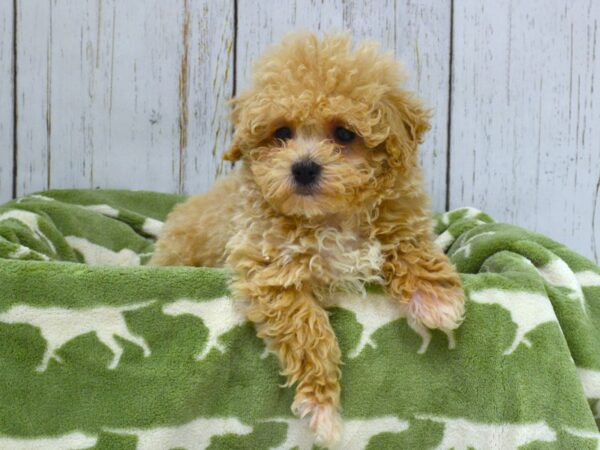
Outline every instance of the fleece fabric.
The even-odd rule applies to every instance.
[[[21,198],[0,206],[0,449],[191,449],[313,449],[313,442],[305,420],[295,419],[290,410],[294,389],[283,387],[276,357],[270,353],[228,295],[229,272],[217,269],[145,267],[167,213],[185,197],[147,192],[96,190],[54,190]],[[409,325],[396,306],[379,289],[370,289],[366,297],[339,293],[330,316],[343,353],[342,400],[345,425],[341,449],[600,449],[600,436],[595,419],[600,416],[600,267],[565,247],[541,235],[511,225],[494,222],[489,216],[470,207],[435,215],[437,241],[460,271],[468,299],[466,321],[451,335]]]

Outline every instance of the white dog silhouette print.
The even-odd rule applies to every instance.
[[[472,244],[477,240],[483,237],[492,236],[496,234],[493,230],[488,232],[483,232],[474,235],[470,237],[464,242],[461,245],[454,253],[456,255],[461,251],[467,259],[470,256],[472,248]]]
[[[126,248],[116,252],[100,245],[95,244],[86,239],[74,236],[66,236],[65,239],[71,248],[79,252],[83,257],[87,266],[100,266],[104,265],[113,266],[140,266],[140,256],[130,249]]]
[[[600,434],[599,432],[584,430],[580,430],[573,428],[567,427],[569,428],[565,428],[565,431],[574,436],[589,440],[594,440],[596,444],[596,450],[600,450]]]
[[[236,327],[245,323],[246,319],[242,312],[236,308],[232,299],[226,296],[215,299],[203,301],[196,301],[185,299],[181,299],[169,304],[164,305],[162,309],[164,314],[172,316],[177,316],[185,314],[189,314],[201,319],[208,330],[208,339],[203,349],[196,357],[197,360],[203,360],[214,348],[223,354],[226,348],[219,342],[219,338]]]
[[[346,309],[354,313],[356,319],[362,327],[362,330],[359,342],[354,349],[349,352],[348,357],[352,359],[357,357],[368,346],[376,349],[376,344],[372,339],[372,335],[383,326],[406,316],[397,303],[391,300],[388,296],[380,294],[368,294],[368,298],[355,294],[343,294],[338,296],[333,300],[333,304],[341,308]],[[423,354],[427,349],[431,340],[431,333],[423,326],[411,321],[407,321],[409,327],[421,337],[422,341],[421,346],[416,353]],[[449,342],[448,347],[451,349],[455,347],[454,335],[451,331],[446,333]]]
[[[372,437],[381,433],[401,433],[409,428],[409,423],[392,416],[374,418],[347,420],[344,423],[343,433],[340,442],[336,448],[346,450],[363,450],[367,447]],[[266,422],[272,422],[285,423],[287,426],[287,433],[285,441],[269,450],[288,450],[292,449],[303,450],[312,450],[314,445],[314,436],[311,435],[307,420],[294,418],[275,418],[266,420]]]
[[[344,424],[344,428],[341,443],[341,447],[345,450],[362,450],[366,448],[373,436],[383,433],[401,433],[409,428],[409,423],[392,416],[386,416],[367,419],[363,419],[347,420]]]
[[[210,446],[212,437],[229,434],[244,435],[251,433],[253,431],[252,427],[245,425],[235,418],[200,418],[191,422],[181,425],[169,427],[162,427],[147,429],[110,429],[111,432],[137,435],[138,439],[136,450],[163,450],[170,449],[203,450]]]
[[[512,424],[503,423],[493,424],[472,422],[462,418],[453,418],[429,416],[415,416],[421,420],[428,420],[445,424],[442,441],[434,450],[453,450],[464,449],[491,450],[495,449],[516,450],[520,447],[535,441],[551,442],[556,441],[556,433],[544,421],[532,423]]]
[[[576,276],[566,262],[561,259],[557,258],[551,261],[544,266],[536,268],[539,273],[545,281],[554,286],[566,288],[572,292],[567,295],[567,297],[580,303],[582,309],[584,313],[587,313],[585,298],[582,289],[581,285]]]
[[[271,422],[284,423],[287,425],[286,438],[282,443],[274,447],[270,447],[269,450],[288,450],[292,449],[303,450],[312,450],[314,445],[315,438],[311,435],[309,425],[307,420],[300,419],[293,417],[295,418],[273,418],[265,420],[265,422]]]
[[[600,371],[590,369],[582,368],[576,368],[581,381],[584,392],[585,397],[588,399],[600,399]]]
[[[482,304],[496,304],[507,310],[510,313],[511,319],[516,325],[517,329],[515,337],[511,345],[504,351],[503,355],[508,355],[514,352],[518,346],[522,343],[531,348],[531,343],[525,336],[541,324],[558,321],[550,301],[546,296],[532,292],[503,290],[499,289],[486,289],[473,292],[468,295],[472,301]]]
[[[600,287],[600,274],[590,270],[579,272],[574,274],[580,286],[585,287]]]
[[[0,436],[0,448],[14,450],[42,450],[46,449],[59,450],[71,450],[88,449],[97,444],[97,438],[80,432],[74,432],[60,436],[52,437],[30,438],[18,438],[4,437]]]
[[[42,361],[36,369],[40,373],[46,370],[51,359],[62,362],[61,358],[56,352],[67,342],[79,336],[89,333],[94,332],[99,340],[111,350],[113,357],[108,365],[108,369],[115,369],[118,365],[123,352],[123,349],[113,336],[118,336],[141,347],[145,358],[152,353],[145,340],[129,331],[123,313],[129,311],[140,309],[150,305],[153,301],[122,306],[103,306],[81,309],[70,309],[55,307],[38,307],[27,305],[14,305],[8,310],[0,314],[0,321],[9,324],[27,324],[40,329],[40,333],[46,341],[46,349]]]
[[[43,242],[51,249],[53,253],[56,251],[54,244],[48,239],[44,233],[42,233],[39,227],[38,221],[40,217],[39,215],[26,210],[15,209],[0,214],[0,221],[11,219],[19,221],[27,227],[39,241]]]

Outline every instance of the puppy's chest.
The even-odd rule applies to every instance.
[[[361,285],[365,282],[373,282],[380,281],[380,273],[383,262],[380,242],[376,239],[369,239],[361,236],[356,230],[341,230],[334,228],[326,228],[316,230],[298,238],[294,244],[283,247],[283,252],[289,252],[292,259],[302,260],[306,263],[311,274],[316,280],[333,287],[344,287]]]

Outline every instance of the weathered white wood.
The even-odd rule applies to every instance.
[[[426,174],[428,188],[432,196],[434,209],[444,209],[446,191],[447,113],[448,97],[450,25],[450,3],[431,0],[415,3],[408,0],[384,0],[371,3],[348,0],[339,0],[324,2],[308,0],[291,0],[287,2],[272,0],[257,2],[249,0],[238,0],[237,91],[249,86],[252,62],[271,44],[277,42],[286,31],[307,30],[314,31],[321,35],[327,32],[350,31],[355,43],[366,39],[380,41],[382,49],[394,51],[403,62],[410,76],[409,87],[416,90],[429,106],[434,108],[433,128],[421,149],[421,158]]]
[[[98,143],[89,143],[93,159],[91,186],[177,191],[179,182],[179,129],[180,115],[178,79],[183,50],[183,25],[186,12],[184,1],[165,2],[157,0],[103,2],[99,0],[89,8],[97,11],[97,16],[89,20],[91,52],[87,60],[89,75],[82,77],[84,86],[92,80],[96,83],[92,97],[98,113],[89,115],[92,122],[89,133]],[[62,6],[65,22],[71,13],[71,2],[63,1]]]
[[[182,153],[181,166],[182,171],[180,183],[181,191],[190,193],[207,191],[212,185],[216,177],[228,171],[230,165],[223,162],[221,157],[231,140],[232,129],[228,120],[229,110],[228,101],[233,93],[234,47],[234,3],[230,1],[216,1],[207,0],[200,2],[194,1],[190,2],[188,41],[189,51],[186,64],[188,72],[185,85],[179,94],[185,93],[186,106],[188,113],[186,145]]]
[[[448,144],[448,107],[450,64],[450,40],[451,10],[449,1],[425,0],[416,2],[409,0],[397,0],[395,12],[395,45],[396,53],[405,63],[410,75],[409,86],[421,96],[427,105],[433,109],[433,115],[431,120],[432,128],[425,137],[425,141],[420,150],[420,157],[425,173],[426,185],[431,196],[433,210],[444,211],[446,207],[447,183],[446,177]]]
[[[0,202],[4,202],[12,198],[13,176],[13,3],[8,1],[0,2]]]
[[[286,32],[306,30],[322,33],[329,31],[342,31],[344,24],[343,12],[344,8],[343,0],[335,0],[324,2],[309,0],[291,0],[284,2],[276,0],[266,0],[258,2],[251,0],[238,0],[237,57],[236,91],[240,92],[250,85],[252,66],[255,60],[272,44],[277,42]],[[386,29],[383,23],[379,29]]]
[[[450,206],[472,205],[487,211],[495,218],[538,230],[597,260],[600,255],[600,116],[600,3],[594,0],[576,0],[565,2],[534,0],[523,2],[481,2],[477,0],[456,0],[455,4],[451,139]]]
[[[109,152],[111,116],[108,111],[110,99],[108,86],[111,72],[110,59],[110,36],[101,36],[108,31],[106,18],[113,8],[101,9],[109,5],[85,0],[76,2],[51,2],[50,42],[40,55],[47,61],[45,84],[48,94],[48,116],[50,124],[49,134],[48,183],[49,188],[93,187],[95,153]],[[20,70],[17,77],[25,96],[31,82],[38,82]],[[19,49],[28,45],[27,37],[23,35],[23,40],[19,42]],[[116,166],[127,160],[124,156],[114,160]],[[119,169],[115,166],[113,172],[119,178]]]
[[[222,152],[229,135],[224,119],[226,108],[225,100],[232,90],[231,52],[233,33],[233,3],[147,0],[123,1],[84,0],[80,1],[57,0],[52,2],[24,1],[19,20],[19,99],[19,194],[49,187],[101,187],[147,189],[174,192],[183,188],[206,189],[217,170],[212,152],[216,149]]]
[[[51,153],[50,149],[51,121],[52,115],[50,98],[51,94],[49,79],[51,75],[51,62],[48,58],[51,41],[52,2],[40,0],[17,2],[16,40],[17,50],[17,83],[16,87],[17,101],[17,169],[16,192],[17,196],[47,188],[49,179],[48,164]],[[61,111],[64,116],[71,112]]]

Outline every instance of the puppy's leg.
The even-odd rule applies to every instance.
[[[429,328],[437,328],[447,331],[457,328],[462,321],[464,314],[464,296],[459,276],[445,254],[426,235],[416,239],[408,239],[398,242],[393,249],[387,256],[384,271],[388,291],[392,296],[401,300],[407,313],[408,318],[424,325]]]
[[[297,383],[295,399],[291,410],[301,417],[310,416],[310,428],[316,435],[316,440],[319,445],[329,446],[340,440],[341,431],[341,421],[338,414],[340,393],[339,376],[340,352],[336,338],[330,325],[327,313],[315,300],[310,290],[267,286],[249,281],[238,281],[233,289],[244,292],[244,296],[250,300],[247,315],[250,320],[256,324],[258,336],[269,341],[277,353],[283,369],[282,374],[287,377],[286,387]]]

